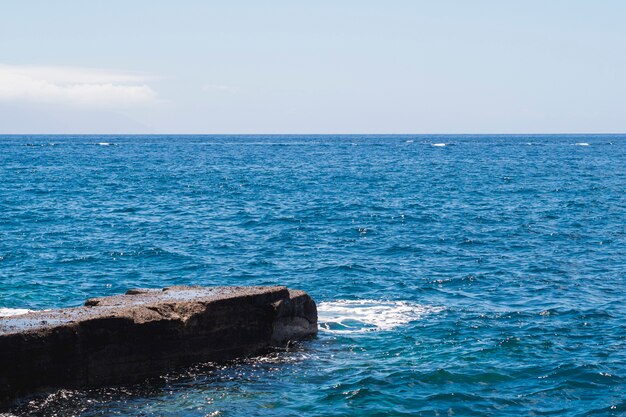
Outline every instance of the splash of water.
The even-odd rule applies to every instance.
[[[24,309],[4,308],[0,308],[0,317],[7,317],[19,315],[26,314],[32,311],[33,310]]]
[[[443,311],[442,307],[423,305],[400,301],[362,300],[339,300],[318,303],[318,319],[321,331],[332,333],[362,333],[372,331],[381,331],[390,330],[402,325],[421,319],[425,315]]]

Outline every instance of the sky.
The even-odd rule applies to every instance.
[[[176,1],[144,0],[72,1],[0,0],[0,134],[61,133],[168,133],[211,134],[334,133],[338,134],[423,133],[626,133],[626,2],[619,0],[546,0],[330,1]]]

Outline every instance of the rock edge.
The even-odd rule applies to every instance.
[[[0,405],[23,395],[50,388],[72,388],[137,382],[149,377],[158,376],[177,368],[201,362],[218,362],[256,354],[275,346],[282,346],[290,341],[312,336],[317,333],[317,311],[315,303],[304,291],[292,290],[279,286],[245,287],[196,287],[178,286],[161,289],[133,289],[122,295],[90,299],[81,307],[27,313],[23,315],[0,318]]]

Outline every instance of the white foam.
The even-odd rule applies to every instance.
[[[20,315],[28,313],[32,311],[33,310],[24,309],[4,308],[0,308],[0,317],[6,317]]]
[[[584,142],[580,142],[575,144],[577,146],[588,146],[591,144]]]
[[[112,145],[108,142],[99,142],[98,145],[103,146],[109,146]]]
[[[437,147],[445,147],[446,145],[446,143],[435,143],[433,144],[432,145],[432,146]]]
[[[420,319],[425,315],[442,311],[443,307],[430,306],[400,301],[362,300],[336,300],[338,301],[319,302],[318,307],[318,319],[320,330],[331,333],[362,333],[366,332],[390,330],[397,327]]]
[[[415,141],[413,140],[406,140],[405,143],[412,143]]]

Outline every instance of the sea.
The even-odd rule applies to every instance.
[[[626,416],[626,135],[98,135],[0,136],[0,315],[81,305],[89,297],[119,294],[130,288],[181,285],[282,285],[306,291],[318,302],[319,332],[318,337],[265,355],[222,364],[202,364],[135,385],[48,392],[21,400],[4,411],[4,416],[579,416]]]

